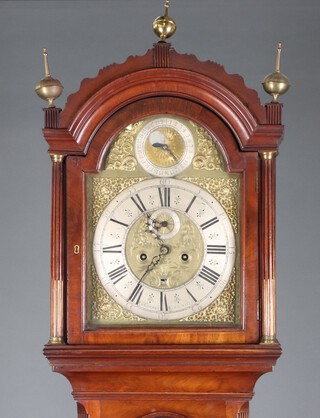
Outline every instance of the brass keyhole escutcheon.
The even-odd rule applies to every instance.
[[[74,245],[74,254],[77,255],[80,253],[80,246],[78,245]]]

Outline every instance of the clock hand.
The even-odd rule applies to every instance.
[[[177,162],[178,160],[174,153],[172,151],[167,144],[157,143],[153,143],[152,146],[158,148],[160,148],[167,152],[168,152],[169,155]]]
[[[164,246],[163,245],[160,249],[160,253],[157,255],[153,257],[151,262],[147,267],[141,278],[138,281],[138,282],[134,288],[128,300],[129,301],[134,301],[142,286],[141,283],[149,272],[151,272],[155,266],[159,263],[163,256],[169,252],[169,251],[168,247]],[[139,303],[139,301],[141,294],[139,295],[137,303]]]
[[[162,225],[156,219],[152,217],[152,214],[148,213],[147,216],[147,226],[148,230],[158,241],[161,246],[163,245],[163,241],[160,237],[160,233],[158,231]],[[157,227],[156,225],[157,223]]]
[[[151,262],[147,267],[143,275],[142,276],[139,280],[138,284],[143,281],[143,280],[147,274],[153,270],[153,269],[160,261],[165,255],[169,253],[169,248],[166,246],[161,246],[160,249],[160,253],[157,255],[153,257]]]
[[[168,146],[169,145],[164,144],[163,149],[168,152],[171,157],[177,162],[178,160],[174,153],[172,151]]]
[[[172,210],[167,208],[162,208],[164,209],[159,209],[147,215],[147,227],[154,237],[158,239],[159,244],[162,245],[164,240],[168,240],[177,234],[180,228],[180,220],[178,215]]]

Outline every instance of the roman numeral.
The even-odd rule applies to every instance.
[[[138,283],[131,294],[128,300],[129,301],[135,302],[138,305],[140,301],[142,294],[144,290],[143,285],[140,283]]]
[[[109,277],[113,282],[115,284],[117,283],[125,277],[127,273],[127,270],[125,266],[123,265],[121,266],[120,266],[108,273]]]
[[[123,226],[128,227],[129,225],[118,220],[111,218],[110,221],[111,221],[118,224]]]
[[[207,221],[200,225],[200,226],[202,229],[203,230],[209,227],[210,227],[220,221],[217,219],[219,218],[215,217]]]
[[[142,213],[146,211],[146,209],[139,195],[137,193],[134,198],[132,195],[131,199]]]
[[[194,301],[195,302],[197,302],[197,300],[190,291],[186,288],[186,290],[187,292]]]
[[[188,213],[188,212],[193,204],[196,198],[196,196],[194,196],[188,206],[185,212]]]
[[[116,245],[107,247],[103,247],[103,253],[121,253],[121,249],[122,245],[120,244],[118,245]]]
[[[170,205],[170,188],[166,187],[160,188],[159,186],[158,190],[159,192],[160,202],[162,207],[169,207]]]
[[[166,294],[164,292],[160,292],[160,310],[163,311],[168,311],[168,308]]]
[[[218,273],[212,270],[206,266],[205,265],[201,271],[200,270],[199,276],[213,285],[215,285],[218,280],[220,276]]]
[[[207,253],[210,254],[226,254],[226,246],[224,245],[207,245]]]

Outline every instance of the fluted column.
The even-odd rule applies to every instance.
[[[249,402],[246,402],[242,407],[240,411],[238,413],[237,418],[249,418]]]
[[[52,203],[51,226],[52,230],[51,239],[51,269],[50,302],[50,344],[62,344],[65,342],[64,317],[64,298],[65,266],[65,258],[64,219],[65,196],[64,185],[64,155],[55,155],[51,155],[52,163]]]
[[[262,332],[261,343],[270,344],[274,344],[278,343],[276,336],[276,282],[275,259],[275,175],[276,167],[275,160],[277,155],[276,151],[266,151],[260,153],[261,161],[261,213],[260,228],[261,258],[260,268],[261,274],[261,281],[262,303],[261,309],[262,323]]]
[[[78,418],[88,418],[88,415],[84,407],[81,403],[78,402],[77,405],[77,410]]]
[[[249,405],[248,401],[242,400],[239,400],[235,401],[230,401],[226,403],[226,418],[249,418]]]

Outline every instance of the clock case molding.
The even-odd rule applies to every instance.
[[[227,74],[222,66],[209,61],[201,63],[195,56],[178,54],[167,42],[159,42],[143,56],[130,57],[122,64],[113,64],[101,70],[95,78],[83,80],[79,91],[69,97],[64,110],[53,107],[45,109],[45,127],[43,131],[52,161],[51,317],[50,340],[43,351],[54,370],[66,376],[72,385],[74,398],[78,401],[78,416],[82,418],[135,417],[249,417],[248,401],[252,398],[255,382],[262,374],[271,371],[282,351],[276,337],[275,217],[275,160],[284,129],[281,123],[281,103],[269,103],[263,107],[254,89],[247,88],[241,76]],[[241,325],[233,328],[179,327],[162,326],[86,329],[86,198],[85,173],[95,173],[102,169],[109,147],[119,132],[129,124],[146,117],[161,114],[171,114],[188,119],[202,126],[217,139],[228,171],[241,174]]]

